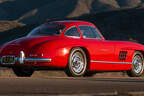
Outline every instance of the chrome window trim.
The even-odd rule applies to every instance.
[[[66,36],[69,37],[75,38],[79,38],[81,37],[73,36]]]
[[[91,60],[92,63],[107,63],[120,64],[132,64],[132,62],[119,62],[107,61],[97,61]]]
[[[84,37],[82,33],[81,33],[83,38],[86,39],[93,39],[102,40],[103,39],[100,34],[99,34],[101,38],[90,38]],[[90,27],[95,28],[95,27],[88,25],[78,25],[79,31],[80,29],[79,26],[86,26]],[[96,31],[97,33],[97,28]],[[81,32],[82,31],[80,31],[80,32]],[[99,33],[99,32],[98,31],[98,33]]]
[[[75,25],[73,26],[72,26],[69,28],[65,30],[64,34],[65,36],[70,37],[79,37],[80,39],[81,35],[77,27]],[[79,33],[79,36],[70,36],[65,34],[69,29],[70,29],[75,27]]]

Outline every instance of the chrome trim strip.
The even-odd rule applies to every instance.
[[[52,60],[53,59],[47,58],[24,58],[24,62],[51,62]]]
[[[118,62],[106,61],[97,61],[91,60],[91,62],[96,63],[108,63],[121,64],[133,64],[130,62]]]

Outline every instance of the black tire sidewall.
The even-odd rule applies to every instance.
[[[32,68],[28,67],[17,66],[19,67],[14,67],[12,68],[14,73],[17,75],[15,76],[22,77],[29,77],[33,74],[34,70]],[[24,68],[30,68],[28,69],[24,70],[26,69]],[[29,72],[26,72],[27,71]]]
[[[70,72],[69,76],[78,77],[83,76],[85,74],[87,67],[87,61],[85,52],[80,48],[74,48],[70,51],[72,52],[69,54],[68,66],[67,66],[68,68],[69,74]],[[79,73],[74,72],[74,70],[72,68],[72,58],[71,58],[75,52],[79,52],[83,57],[84,61],[84,66],[83,70]]]
[[[144,71],[144,61],[143,54],[141,52],[137,51],[136,51],[133,56],[133,60],[135,56],[138,55],[140,56],[143,61],[143,66],[142,64],[143,67],[141,71],[142,72],[136,73],[135,71],[133,66],[134,66],[132,63],[132,67],[130,71],[128,71],[128,75],[132,77],[138,77],[142,75],[143,75]]]

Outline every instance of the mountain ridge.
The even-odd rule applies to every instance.
[[[128,8],[138,8],[143,6],[144,2],[144,0],[0,0],[0,20],[14,20],[20,22],[22,22],[28,24],[33,23],[44,20],[54,18],[64,18],[69,17],[67,18],[81,16],[86,14],[90,14],[102,12],[114,10]]]

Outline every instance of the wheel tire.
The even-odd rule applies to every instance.
[[[93,71],[89,71],[85,73],[84,76],[85,77],[91,77],[95,75],[97,73]]]
[[[34,72],[34,70],[30,67],[13,67],[13,69],[12,67],[13,71],[16,75],[16,76],[21,77],[30,77]]]
[[[137,51],[136,51],[133,56],[133,59],[132,66],[131,70],[127,71],[128,76],[133,77],[137,77],[141,76],[144,72],[144,61],[143,54],[141,52]]]
[[[69,53],[69,58],[67,66],[65,70],[65,72],[68,76],[73,77],[79,77],[84,75],[86,71],[87,65],[87,61],[85,52],[80,48],[78,47],[79,48],[74,48],[72,49],[70,55]]]

